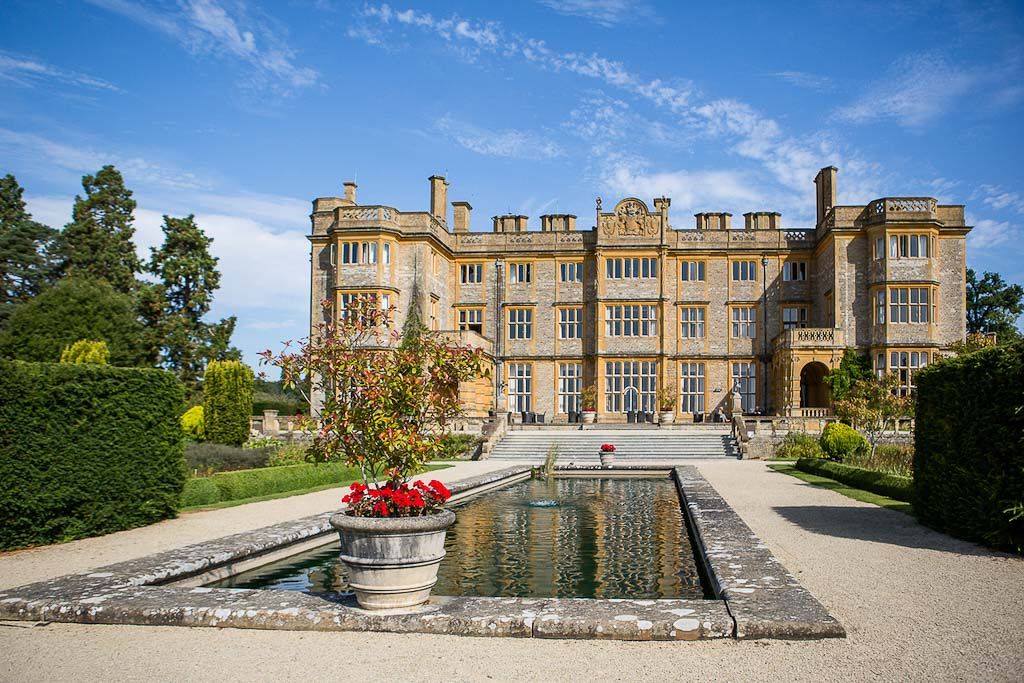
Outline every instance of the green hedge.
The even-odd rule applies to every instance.
[[[802,458],[796,461],[796,467],[802,471],[827,477],[856,488],[871,492],[901,501],[912,502],[913,480],[909,477],[902,477],[821,459]]]
[[[112,532],[175,516],[186,475],[179,417],[184,409],[184,389],[176,376],[163,370],[124,368],[97,365],[0,361],[0,549],[45,544]]]
[[[1007,510],[1024,502],[1024,341],[1005,346],[989,348],[942,360],[916,374],[917,393],[914,472],[915,490],[914,506],[922,522],[939,530],[967,539],[1018,552],[1024,551],[1024,519],[1013,520]]]
[[[191,478],[186,483],[181,501],[182,507],[189,507],[307,489],[330,484],[340,484],[359,478],[359,469],[348,467],[340,463],[325,463],[321,464],[305,464],[216,473],[208,477]]]

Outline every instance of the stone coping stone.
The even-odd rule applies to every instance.
[[[693,466],[682,466],[674,468],[674,478],[692,527],[693,536],[704,558],[704,566],[716,594],[723,599],[736,624],[735,636],[740,639],[757,638],[808,639],[846,636],[844,628],[784,567],[761,540]]]
[[[692,640],[735,637],[756,638],[772,637],[799,638],[843,635],[838,623],[783,569],[735,514],[740,527],[727,524],[726,505],[692,466],[675,468],[673,475],[701,540],[721,531],[727,540],[716,539],[707,562],[722,591],[719,599],[616,600],[612,599],[469,597],[433,596],[425,606],[396,613],[360,610],[351,594],[189,587],[173,584],[224,566],[273,552],[332,532],[329,512],[0,592],[0,619],[107,624],[171,625],[293,630],[376,631],[483,636],[635,640]],[[466,496],[529,475],[531,466],[514,466],[452,483],[450,488],[455,496]],[[666,472],[664,468],[616,468]],[[702,508],[691,500],[705,505],[709,516],[701,518]]]

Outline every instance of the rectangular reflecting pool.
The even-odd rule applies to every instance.
[[[458,516],[446,539],[447,556],[441,565],[434,595],[501,597],[653,598],[706,598],[675,485],[669,478],[568,477],[527,480],[468,499],[452,507]],[[336,542],[207,585],[218,588],[257,588],[318,593],[347,591],[347,581]]]

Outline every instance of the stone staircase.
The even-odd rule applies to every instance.
[[[557,465],[591,465],[599,463],[599,447],[606,442],[616,445],[615,462],[619,464],[646,462],[678,462],[683,460],[737,458],[739,451],[727,425],[719,427],[656,429],[527,429],[510,431],[494,446],[489,459],[534,464],[543,464],[549,450],[553,445],[558,447]]]

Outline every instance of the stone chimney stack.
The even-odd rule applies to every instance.
[[[836,183],[838,169],[833,166],[828,166],[820,170],[814,180],[816,186],[817,224],[820,225],[831,208],[835,206],[837,194]]]
[[[459,201],[457,202],[452,202],[453,210],[454,232],[459,233],[465,233],[470,231],[470,219],[472,207],[469,202]]]
[[[346,181],[343,183],[344,191],[344,200],[352,205],[356,205],[356,196],[357,184],[353,181]]]
[[[700,230],[730,230],[732,214],[727,212],[706,212],[694,214],[696,221],[696,228]]]
[[[443,176],[433,175],[429,178],[431,199],[430,200],[430,213],[445,225],[447,225],[447,195],[448,183]]]

